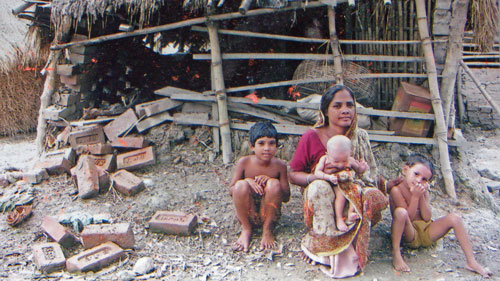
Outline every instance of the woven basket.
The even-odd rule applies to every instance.
[[[358,64],[350,62],[343,62],[344,85],[350,88],[354,93],[357,101],[365,106],[371,107],[376,103],[377,93],[376,93],[373,79],[358,78],[352,79],[348,77],[358,74],[366,74],[371,72],[368,69]],[[304,60],[297,68],[294,73],[293,78],[294,80],[305,79],[310,79],[335,76],[335,72],[333,63],[326,63],[323,61]],[[296,89],[303,97],[314,93],[319,94],[323,94],[326,89],[335,84],[335,82],[319,82],[315,83],[312,83],[297,85]]]

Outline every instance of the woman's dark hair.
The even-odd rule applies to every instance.
[[[264,137],[275,138],[277,144],[278,140],[278,134],[276,129],[272,124],[271,122],[267,121],[265,122],[258,122],[256,123],[250,128],[249,133],[250,142],[252,146],[255,146],[255,142],[260,138]]]
[[[336,85],[327,89],[325,93],[323,95],[321,99],[320,110],[322,113],[324,118],[324,122],[325,126],[328,126],[329,122],[328,117],[328,108],[330,104],[334,98],[336,94],[337,93],[342,90],[346,90],[350,95],[355,102],[355,98],[353,92],[347,87],[343,85]]]
[[[410,167],[410,168],[417,164],[421,164],[427,167],[431,172],[431,179],[434,175],[434,166],[433,164],[428,158],[421,154],[417,153],[412,153],[408,158],[406,162],[406,165]]]

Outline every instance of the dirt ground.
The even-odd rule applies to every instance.
[[[262,252],[256,251],[261,233],[254,233],[251,252],[246,254],[231,252],[231,243],[238,237],[239,225],[235,219],[231,199],[227,191],[227,185],[234,167],[222,164],[221,157],[212,158],[213,153],[202,144],[186,141],[181,144],[170,146],[168,153],[159,149],[158,164],[136,172],[146,183],[147,189],[132,197],[127,197],[112,191],[92,199],[83,200],[77,197],[76,189],[68,176],[53,177],[49,180],[33,187],[35,195],[33,216],[15,229],[5,223],[6,214],[0,215],[0,278],[12,280],[35,279],[52,279],[61,280],[72,279],[99,280],[122,279],[140,257],[152,257],[156,269],[150,274],[139,276],[134,280],[284,280],[329,280],[316,266],[307,265],[298,258],[301,239],[305,233],[300,192],[298,186],[292,186],[291,202],[283,206],[281,220],[275,231],[279,245],[275,251]],[[40,230],[41,218],[46,215],[61,218],[65,216],[76,220],[83,217],[107,217],[112,222],[127,222],[132,223],[136,241],[135,249],[127,251],[128,258],[94,273],[72,274],[61,271],[46,275],[37,270],[32,260],[32,244],[49,240]],[[471,273],[464,268],[465,258],[452,232],[434,247],[423,250],[404,250],[404,256],[413,272],[401,274],[392,270],[390,238],[390,213],[386,210],[383,221],[372,229],[369,262],[363,273],[351,280],[481,280],[480,276]],[[460,191],[458,204],[452,204],[439,187],[431,191],[434,218],[449,212],[459,212],[465,221],[478,261],[493,271],[493,280],[500,280],[500,220],[491,210],[481,207]],[[199,223],[194,234],[186,237],[150,233],[147,228],[149,219],[158,210],[177,210],[197,214]],[[3,170],[7,167],[24,167],[34,159],[33,135],[0,140],[2,156],[0,160]],[[493,152],[500,153],[499,131],[483,131],[470,129],[464,133],[468,140],[466,153],[471,153],[477,161],[491,158]],[[396,146],[379,145],[373,149],[383,172],[390,177],[397,173],[397,167],[390,166],[391,159],[397,158]],[[67,258],[82,251],[81,245],[64,251]],[[493,196],[495,201],[500,204],[500,197],[497,190]],[[5,193],[16,186],[12,185],[0,190]],[[406,151],[415,147],[402,146]]]

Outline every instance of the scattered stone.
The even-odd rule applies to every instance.
[[[148,257],[141,257],[136,263],[133,268],[133,272],[134,272],[138,275],[142,275],[147,274],[153,271],[154,269],[154,261],[152,258]]]
[[[44,169],[36,169],[32,170],[23,174],[23,180],[31,184],[38,184],[42,182],[44,180],[49,179],[49,176],[46,170]]]
[[[3,174],[1,174],[0,177],[0,187],[2,187],[2,188],[10,184],[9,180],[8,179],[7,175]]]
[[[129,270],[125,270],[127,271],[122,271],[117,274],[118,280],[123,281],[131,281],[135,279],[136,275],[135,273]]]
[[[482,178],[483,177],[489,179],[493,181],[500,181],[500,172],[491,168],[485,168],[487,167],[480,169],[478,169],[478,171]]]

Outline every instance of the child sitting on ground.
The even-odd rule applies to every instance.
[[[334,206],[335,210],[335,216],[337,229],[344,232],[348,230],[347,224],[351,224],[360,217],[356,212],[353,204],[349,204],[349,208],[346,221],[344,221],[343,212],[346,202],[346,198],[340,187],[351,188],[353,185],[343,183],[353,182],[354,176],[354,171],[359,174],[363,174],[367,170],[368,166],[366,162],[362,161],[358,161],[351,157],[351,143],[350,139],[342,135],[338,135],[329,139],[327,143],[327,154],[321,157],[315,169],[315,175],[317,178],[326,180],[332,183],[334,188],[335,198]],[[361,193],[360,189],[357,193]]]
[[[236,165],[229,189],[235,208],[237,218],[241,224],[242,230],[239,238],[233,245],[233,250],[248,252],[253,227],[262,225],[262,237],[260,245],[260,250],[268,249],[275,246],[275,242],[273,234],[274,224],[279,218],[282,202],[288,202],[290,197],[290,191],[287,173],[287,166],[285,162],[274,157],[277,150],[278,134],[274,126],[269,122],[258,122],[250,128],[249,134],[250,142],[250,147],[254,154],[240,158]]]
[[[472,246],[464,226],[461,218],[456,214],[449,214],[434,221],[431,218],[431,213],[429,187],[429,181],[433,178],[434,166],[427,158],[419,154],[412,154],[403,168],[403,181],[398,185],[392,188],[390,194],[390,199],[391,211],[393,219],[392,226],[393,266],[398,271],[410,272],[410,269],[403,259],[400,249],[400,243],[402,239],[411,248],[427,247],[446,235],[453,228],[456,237],[465,255],[467,262],[465,268],[473,272],[476,272],[486,278],[492,274],[490,271],[482,267],[474,258]]]

